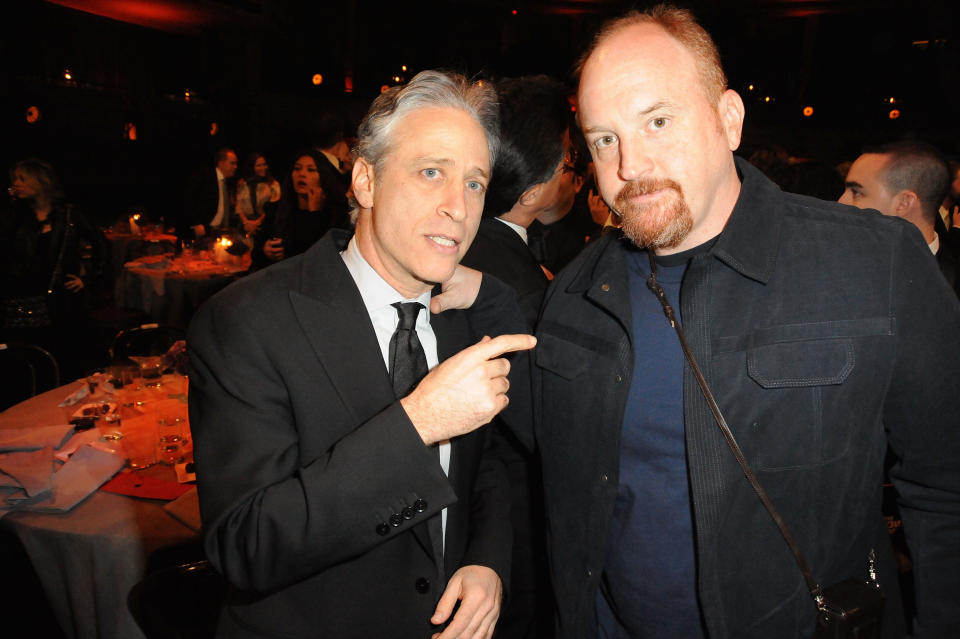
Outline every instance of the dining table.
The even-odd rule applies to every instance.
[[[251,263],[250,253],[237,257],[215,246],[214,250],[196,251],[184,251],[179,254],[169,252],[156,255],[146,255],[124,264],[122,300],[125,306],[142,312],[152,321],[185,329],[196,309],[207,299],[248,271]]]
[[[180,374],[166,374],[148,381],[138,377],[122,388],[79,380],[35,396],[0,413],[0,478],[0,527],[13,533],[23,545],[63,635],[71,639],[120,638],[140,639],[144,636],[127,604],[132,589],[146,576],[152,557],[178,547],[198,544],[200,537],[200,521],[195,486],[191,483],[192,449],[186,405],[188,379]],[[160,431],[174,427],[179,435],[160,442]],[[138,469],[129,468],[135,455],[145,455],[148,460]],[[47,469],[37,478],[36,468]]]

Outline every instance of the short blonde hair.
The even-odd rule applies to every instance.
[[[694,58],[703,91],[710,103],[716,105],[727,88],[727,79],[723,70],[718,49],[710,35],[696,20],[691,12],[668,4],[660,4],[646,10],[635,10],[605,23],[595,37],[589,47],[579,59],[575,71],[578,79],[589,57],[604,41],[626,28],[641,24],[653,24],[659,26],[688,50]]]

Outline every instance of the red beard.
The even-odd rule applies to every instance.
[[[623,186],[614,201],[614,209],[620,214],[623,231],[638,247],[669,248],[677,246],[689,233],[693,225],[692,215],[685,201],[681,186],[675,181],[668,179],[646,179],[630,181]],[[633,201],[633,198],[664,190],[652,201],[639,203]]]

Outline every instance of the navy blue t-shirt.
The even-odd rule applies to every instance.
[[[659,301],[646,286],[650,271],[646,250],[631,250],[628,261],[634,358],[633,371],[621,432],[618,493],[608,541],[609,548],[597,605],[599,637],[622,638],[705,637],[696,592],[696,565],[684,433],[683,404],[683,380],[684,358],[677,334],[666,319]],[[713,245],[712,241],[683,253],[657,258],[658,278],[680,320],[680,286],[690,258]]]

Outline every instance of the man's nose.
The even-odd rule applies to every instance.
[[[465,218],[466,212],[466,201],[463,184],[456,181],[451,181],[451,183],[443,189],[442,198],[438,208],[438,212],[451,218],[456,221],[461,221]]]
[[[633,140],[620,140],[618,175],[625,181],[632,181],[643,177],[654,169],[655,163],[647,147],[639,141]]]

